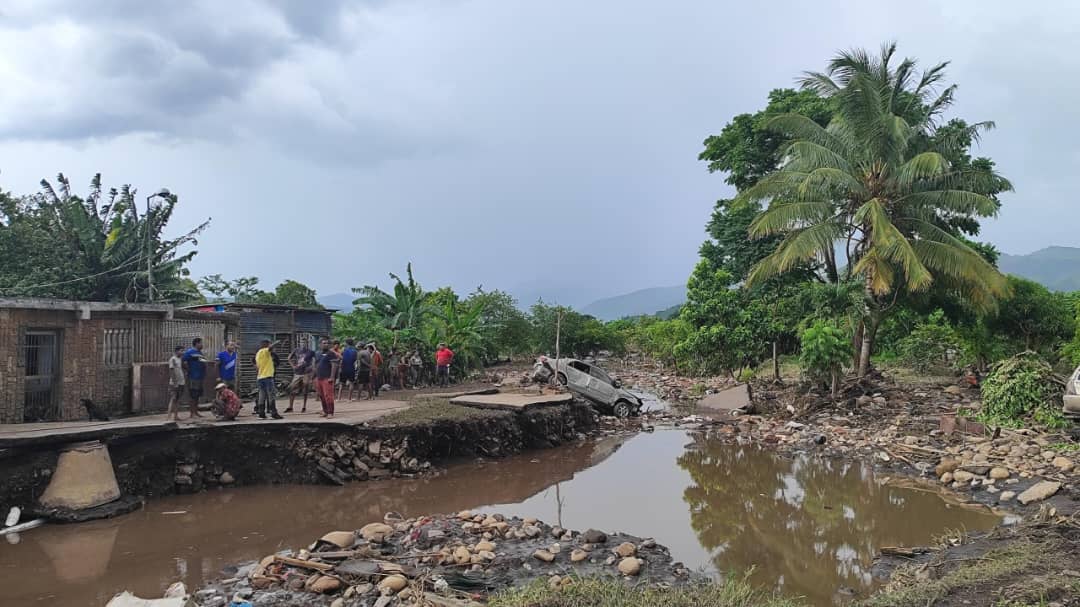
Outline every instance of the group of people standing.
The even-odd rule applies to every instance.
[[[288,388],[290,405],[282,413],[292,413],[297,396],[301,396],[301,413],[306,412],[308,393],[313,387],[321,403],[321,417],[333,417],[336,399],[347,393],[347,401],[352,401],[355,388],[357,397],[371,399],[378,396],[386,373],[386,382],[403,389],[410,384],[415,387],[423,378],[424,362],[419,350],[407,352],[391,349],[388,366],[375,342],[365,343],[350,338],[345,340],[344,348],[338,340],[321,339],[317,353],[303,343],[289,354],[287,361],[294,373]],[[178,345],[168,363],[170,394],[168,420],[179,420],[178,406],[186,391],[190,398],[190,418],[202,417],[198,409],[206,376],[206,360],[203,354],[203,339],[195,338],[188,349]],[[283,419],[276,406],[277,392],[274,376],[281,363],[273,348],[276,343],[264,338],[255,356],[258,390],[254,412],[260,419]],[[213,410],[216,416],[228,420],[236,419],[242,404],[236,392],[237,347],[235,342],[229,341],[217,356],[219,376],[216,386]],[[439,385],[448,385],[454,352],[441,342],[436,351],[436,380]]]
[[[204,346],[202,338],[195,338],[188,349],[181,345],[176,346],[173,354],[168,363],[170,398],[168,408],[167,419],[171,421],[179,421],[179,405],[186,392],[190,399],[190,418],[201,417],[198,406],[203,394],[207,362],[203,353]],[[217,354],[218,368],[218,380],[215,386],[214,414],[225,419],[235,419],[241,409],[241,403],[236,391],[237,347],[235,341],[228,341],[224,350]]]

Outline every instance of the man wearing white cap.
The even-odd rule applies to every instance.
[[[213,406],[215,415],[220,419],[224,421],[231,421],[235,420],[241,408],[241,403],[239,398],[234,391],[230,389],[224,382],[216,384],[215,390],[216,394]]]

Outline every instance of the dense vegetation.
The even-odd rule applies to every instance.
[[[205,222],[172,239],[162,236],[178,201],[177,196],[164,190],[145,199],[138,197],[135,189],[127,185],[105,191],[99,174],[92,179],[88,196],[82,197],[74,193],[68,180],[62,174],[57,177],[55,186],[43,179],[40,193],[19,197],[0,191],[0,268],[0,296],[31,296],[106,301],[147,302],[184,302],[199,296],[196,286],[188,277],[186,265],[196,253],[191,247],[209,222]]]
[[[781,356],[800,357],[807,378],[835,387],[842,372],[864,376],[874,363],[900,362],[922,373],[953,371],[969,365],[983,371],[1020,366],[994,364],[1027,350],[1059,371],[1080,362],[1080,293],[1053,292],[1032,281],[999,273],[995,246],[978,241],[981,220],[996,215],[1011,184],[997,172],[993,160],[973,155],[972,148],[993,124],[946,116],[957,89],[946,82],[945,62],[920,71],[915,60],[897,58],[895,45],[887,44],[876,54],[855,50],[838,54],[822,72],[806,72],[798,89],[775,89],[761,111],[734,116],[717,135],[706,137],[699,159],[736,189],[733,197],[717,201],[705,226],[708,237],[686,284],[686,304],[658,315],[605,322],[565,307],[538,302],[526,311],[506,292],[478,290],[463,296],[446,287],[425,291],[407,267],[404,276],[390,274],[394,288],[358,287],[353,309],[335,314],[335,333],[428,352],[444,340],[457,352],[460,372],[506,357],[558,352],[580,357],[602,350],[618,355],[642,351],[678,373],[749,375],[771,360],[769,372],[779,377]],[[152,195],[141,213],[135,190],[127,186],[105,192],[97,176],[85,198],[75,195],[61,174],[56,188],[43,181],[41,193],[19,197],[0,192],[0,295],[32,295],[118,301],[236,301],[318,307],[315,290],[289,279],[270,291],[260,290],[257,277],[189,279],[186,267],[204,223],[171,240],[162,236],[178,198],[167,192]],[[1001,387],[1001,410],[1030,412],[1009,397],[1014,386]]]

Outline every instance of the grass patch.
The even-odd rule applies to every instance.
[[[1080,451],[1080,443],[1070,442],[1060,442],[1049,445],[1049,449],[1051,449],[1063,453],[1070,453]]]
[[[396,426],[410,426],[425,425],[440,422],[457,422],[478,419],[488,419],[509,414],[501,411],[486,410],[451,404],[448,399],[428,396],[418,396],[407,409],[390,414],[376,420],[372,425],[381,427]]]
[[[896,570],[889,588],[858,604],[863,607],[910,607],[930,605],[954,594],[976,589],[981,593],[987,592],[986,585],[1007,583],[1011,578],[1041,567],[1048,555],[1058,549],[1053,542],[1036,542],[1017,540],[1004,547],[988,551],[980,557],[958,560],[956,568],[935,579],[925,579],[918,574],[926,567],[933,568],[946,566],[949,560],[933,561],[924,565],[912,565]]]
[[[699,607],[795,607],[803,604],[794,600],[782,598],[753,589],[745,578],[731,578],[721,583],[710,583],[670,589],[647,588],[630,586],[618,579],[604,578],[575,579],[572,584],[556,589],[551,589],[546,580],[539,580],[527,586],[508,590],[497,595],[488,602],[490,607]]]

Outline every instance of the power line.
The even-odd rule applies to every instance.
[[[140,262],[145,257],[141,254],[133,257],[117,266],[95,274],[57,282],[26,286],[20,286],[4,288],[0,288],[0,291],[8,292],[13,291],[28,291],[43,288],[59,286],[96,278],[111,273],[115,272],[129,265]]]

